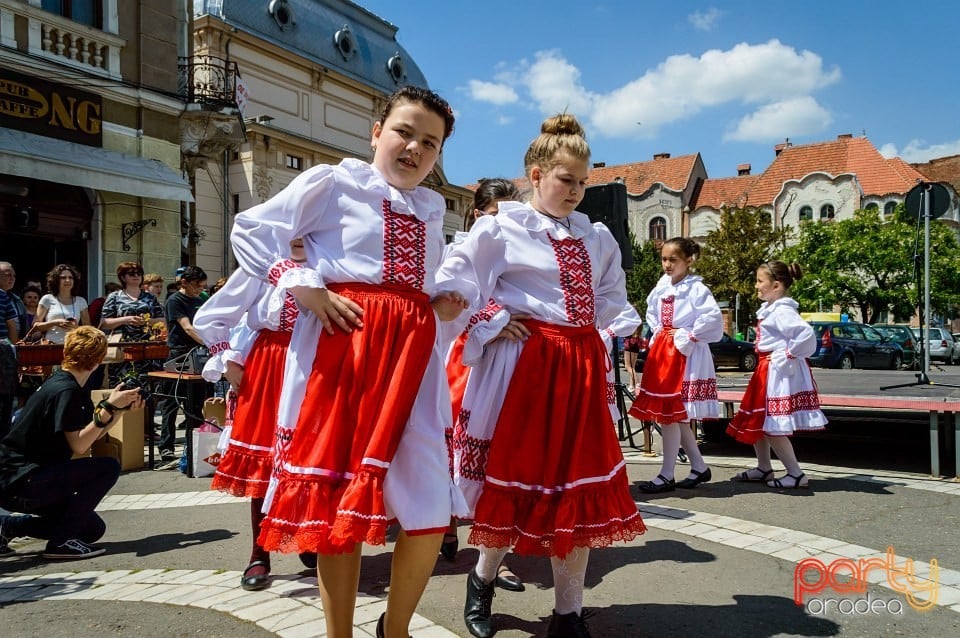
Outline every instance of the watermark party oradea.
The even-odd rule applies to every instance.
[[[817,558],[808,558],[798,562],[794,571],[794,602],[813,615],[825,615],[829,613],[837,613],[845,615],[875,615],[886,614],[903,615],[905,602],[916,611],[930,611],[936,604],[939,591],[939,568],[937,559],[930,560],[929,576],[917,578],[913,559],[903,558],[900,564],[892,546],[887,549],[885,558],[869,558],[856,560],[845,558],[838,558],[827,564]],[[873,569],[885,572],[887,585],[901,596],[886,598],[873,597],[867,590],[868,583],[867,576]],[[824,592],[837,594],[839,596],[822,596]]]

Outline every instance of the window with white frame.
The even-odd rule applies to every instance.
[[[799,221],[811,221],[813,218],[813,212],[812,207],[808,206],[802,206],[799,211]]]
[[[820,220],[830,220],[834,219],[835,215],[835,207],[831,204],[824,204],[820,209]]]
[[[286,167],[298,171],[302,170],[303,166],[303,158],[298,156],[287,154],[286,157]]]
[[[41,9],[70,19],[76,22],[99,29],[103,29],[103,0],[41,0]]]
[[[649,239],[654,241],[658,240],[663,241],[667,240],[666,233],[666,226],[667,228],[666,220],[662,217],[654,217],[649,224]]]

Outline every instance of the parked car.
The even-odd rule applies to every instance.
[[[819,340],[817,350],[808,360],[811,365],[828,368],[864,368],[899,369],[903,361],[903,350],[897,343],[868,325],[856,322],[810,322]]]
[[[752,372],[757,365],[758,357],[753,343],[735,339],[724,333],[720,341],[714,342],[709,344],[716,368],[725,367],[736,367],[742,371]]]
[[[727,367],[735,367],[743,371],[751,372],[755,369],[758,359],[753,343],[735,339],[724,333],[720,341],[709,344],[716,368]],[[646,328],[642,334],[641,347],[635,367],[636,371],[641,372],[649,350],[650,329]]]
[[[953,335],[945,328],[934,327],[926,328],[930,360],[936,360],[943,361],[950,365],[956,365],[960,360],[960,344],[955,340]],[[910,328],[916,339],[920,339],[920,328]]]
[[[873,327],[883,335],[891,339],[901,346],[903,353],[903,365],[906,367],[913,367],[917,361],[917,349],[914,347],[917,339],[909,326],[894,324],[874,324]]]

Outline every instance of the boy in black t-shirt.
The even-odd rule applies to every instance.
[[[107,526],[94,510],[119,477],[120,465],[115,459],[107,457],[70,458],[88,452],[92,444],[109,430],[116,420],[116,412],[141,405],[139,389],[123,390],[120,385],[94,409],[89,390],[84,387],[90,375],[100,364],[106,352],[107,342],[103,332],[89,326],[82,326],[65,336],[63,367],[47,379],[29,399],[15,421],[10,432],[0,442],[0,507],[30,516],[0,515],[0,545],[17,536],[28,536],[49,540],[42,556],[51,559],[88,558],[102,554],[105,550],[89,545],[103,537]]]

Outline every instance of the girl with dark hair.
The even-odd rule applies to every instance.
[[[675,237],[664,242],[661,249],[661,263],[665,273],[647,297],[646,323],[651,329],[650,348],[630,415],[642,421],[653,421],[660,425],[662,436],[662,465],[655,480],[640,483],[639,487],[645,494],[672,491],[677,487],[689,489],[712,478],[711,472],[700,453],[690,421],[720,418],[714,363],[708,343],[720,340],[723,333],[723,321],[719,307],[710,291],[702,282],[702,278],[689,271],[700,252],[700,246],[689,238]],[[681,445],[690,459],[691,468],[689,476],[678,483],[674,477],[676,461]]]
[[[266,551],[318,552],[317,569],[327,633],[332,638],[351,636],[363,544],[384,545],[388,522],[397,521],[401,528],[394,550],[387,607],[376,628],[377,636],[407,637],[409,623],[436,562],[441,540],[452,513],[464,513],[449,475],[443,435],[444,421],[450,421],[449,397],[438,341],[439,319],[456,317],[466,305],[453,294],[437,294],[434,277],[443,252],[444,198],[420,184],[433,169],[455,120],[445,100],[425,88],[403,87],[389,98],[371,133],[372,163],[347,158],[337,165],[318,165],[304,172],[274,198],[236,216],[231,240],[239,264],[250,276],[274,286],[267,303],[274,317],[285,311],[288,291],[302,310],[292,334],[279,401],[278,423],[294,429],[278,459],[276,490],[267,495],[259,542]],[[287,258],[291,240],[302,236],[307,260],[302,268]]]
[[[610,363],[600,331],[629,310],[618,244],[603,224],[592,224],[587,215],[574,210],[585,194],[590,154],[581,126],[573,115],[560,114],[544,121],[525,158],[526,174],[534,189],[529,203],[500,202],[497,215],[482,216],[460,245],[452,247],[438,276],[438,285],[457,291],[469,299],[475,313],[493,299],[513,314],[511,322],[523,323],[524,333],[501,332],[501,338],[491,340],[468,378],[454,442],[456,479],[472,507],[474,521],[469,541],[480,546],[479,562],[467,577],[464,619],[468,631],[479,638],[488,638],[496,632],[491,614],[497,568],[510,549],[521,555],[540,555],[550,557],[556,595],[548,636],[590,636],[583,619],[583,583],[591,548],[628,541],[646,530],[628,487],[625,464],[607,403],[606,372]],[[619,336],[632,332],[639,318]],[[531,318],[517,322],[517,313]]]
[[[806,488],[809,481],[802,471],[789,438],[795,431],[813,431],[823,429],[827,421],[821,410],[817,390],[806,358],[816,351],[817,339],[812,327],[800,317],[797,302],[789,296],[790,286],[803,275],[799,264],[772,261],[758,267],[755,286],[759,298],[764,302],[756,313],[758,318],[756,344],[759,360],[746,389],[738,411],[727,428],[727,433],[740,442],[753,445],[758,459],[757,467],[739,473],[735,479],[747,482],[764,482],[771,488]],[[786,467],[786,475],[778,479],[773,478],[771,448]]]
[[[67,264],[60,264],[46,275],[46,285],[49,292],[40,299],[34,324],[35,330],[45,333],[45,338],[54,343],[63,343],[66,334],[81,325],[90,325],[87,301],[82,297],[76,295],[75,291],[80,280],[80,275],[76,268]]]

